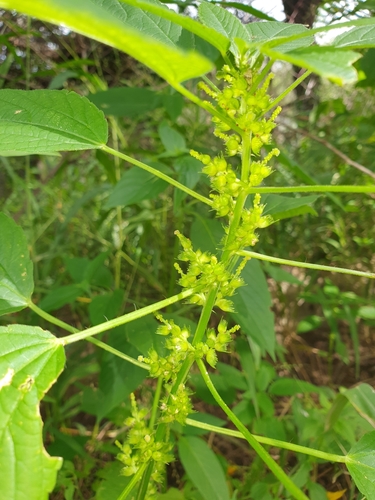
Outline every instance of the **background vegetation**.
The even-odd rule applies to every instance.
[[[209,209],[150,175],[102,152],[69,152],[56,156],[0,157],[0,210],[14,218],[26,232],[35,269],[37,306],[79,329],[96,324],[178,293],[177,274],[169,264],[176,259],[180,247],[173,232],[177,229],[190,237],[196,246],[210,251],[222,228]],[[367,406],[360,399],[369,386],[361,385],[362,392],[347,395],[343,410],[338,395],[341,388],[350,388],[359,383],[374,386],[374,281],[252,261],[252,286],[239,294],[235,301],[236,311],[246,317],[246,302],[260,297],[261,308],[245,322],[249,337],[238,337],[232,353],[223,353],[212,377],[220,393],[244,424],[257,434],[341,454],[375,426],[374,395]],[[160,78],[127,55],[62,28],[2,10],[0,26],[0,87],[4,89],[71,89],[86,96],[108,116],[111,145],[177,178],[180,182],[208,196],[209,187],[201,171],[201,164],[187,154],[190,148],[207,153],[219,147],[207,114],[182,98]],[[45,398],[42,407],[47,452],[65,458],[52,499],[113,499],[122,491],[127,478],[117,476],[122,466],[115,458],[119,450],[114,443],[126,434],[125,420],[130,414],[130,395],[134,390],[140,405],[149,403],[155,386],[142,372],[88,343],[70,346],[66,370]],[[284,102],[275,139],[281,151],[273,178],[273,186],[309,184],[374,184],[375,122],[375,49],[367,49],[356,64],[360,81],[342,88],[312,75]],[[280,258],[371,271],[375,265],[374,194],[311,195],[300,197],[264,196],[268,212],[281,221],[266,229],[257,251]],[[200,486],[210,479],[196,476],[202,457],[224,474],[233,500],[285,498],[269,491],[273,480],[254,453],[234,438],[175,424],[173,428],[179,458],[167,468],[167,490],[157,498],[194,500],[209,499]],[[341,464],[333,464],[271,448],[271,453],[313,499],[362,499]],[[375,2],[292,2],[283,0],[287,21],[312,24],[372,16]],[[100,339],[136,357],[152,347],[157,320],[147,317],[103,335]],[[190,382],[199,419],[221,427],[226,420],[197,372],[191,375]],[[197,322],[196,309],[187,303],[169,307],[164,316],[193,325]],[[277,62],[271,91],[275,96],[282,85],[297,78],[295,67]],[[13,322],[50,327],[32,312],[25,311],[0,318],[2,326]],[[231,7],[249,23],[257,13],[251,9]],[[266,343],[276,333],[276,356],[266,355]],[[254,340],[260,330],[265,345],[255,346]],[[177,8],[185,12],[185,4],[177,3]]]

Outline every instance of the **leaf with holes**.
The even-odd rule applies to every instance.
[[[43,447],[42,434],[43,425],[39,411],[39,402],[63,370],[65,359],[63,345],[52,334],[39,328],[21,325],[14,325],[7,327],[0,327],[0,481],[1,487],[0,500],[47,500],[55,484],[57,472],[61,466],[61,459],[57,457],[50,457]]]
[[[107,142],[107,124],[103,113],[85,98],[74,92],[63,90],[38,90],[28,91],[7,89],[0,91],[0,134],[2,138],[0,145],[0,155],[7,156],[54,153],[58,151],[86,150],[99,148]]]
[[[0,233],[1,237],[0,244],[0,315],[2,315],[18,311],[26,307],[31,299],[34,286],[33,277],[33,266],[29,256],[27,241],[22,229],[10,218],[4,214],[0,212]]]

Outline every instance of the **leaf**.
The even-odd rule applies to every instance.
[[[117,460],[113,462],[107,463],[105,467],[101,469],[97,472],[97,477],[101,479],[101,480],[96,490],[95,500],[113,500],[118,498],[129,482],[132,478],[121,475],[121,471],[123,468],[123,464]]]
[[[264,214],[271,215],[275,220],[279,220],[300,215],[307,213],[317,215],[316,211],[309,205],[313,204],[319,197],[319,195],[313,195],[297,197],[291,197],[272,194],[267,194],[262,196],[262,204],[265,204]]]
[[[210,252],[214,254],[217,253],[217,248],[218,244],[225,234],[221,223],[216,219],[211,219],[210,218],[198,215],[192,225],[190,235],[191,240],[195,249],[199,249],[204,252]]]
[[[230,314],[234,321],[240,325],[243,332],[248,335],[263,349],[273,356],[275,345],[274,316],[270,309],[271,305],[271,298],[266,279],[258,261],[252,260],[247,263],[242,275],[244,281],[246,285],[238,289],[237,294],[230,299],[234,302],[235,313]]]
[[[76,298],[82,294],[82,288],[76,285],[65,285],[52,290],[40,301],[39,306],[42,309],[47,312],[54,311],[64,306],[64,305],[73,303],[76,299]]]
[[[359,317],[363,319],[368,319],[372,320],[375,319],[375,307],[371,306],[363,306],[359,308],[358,313],[358,317]]]
[[[300,24],[286,24],[283,22],[274,21],[272,22],[256,22],[247,24],[246,27],[253,43],[260,43],[265,41],[274,40],[278,38],[286,37],[302,33],[309,33],[309,30],[304,26]],[[308,37],[301,38],[277,45],[277,51],[284,53],[301,47],[305,47],[311,45],[314,41],[313,35],[306,36]]]
[[[55,485],[57,471],[61,466],[61,459],[49,456],[44,449],[42,439],[42,422],[39,411],[39,402],[62,371],[65,363],[65,355],[61,342],[48,332],[36,327],[17,325],[6,327],[0,327],[0,470],[1,498],[5,500],[46,500]]]
[[[353,406],[360,415],[364,418],[375,428],[375,390],[370,385],[362,382],[359,386],[346,390],[343,394]]]
[[[357,72],[351,65],[360,58],[361,54],[351,51],[342,51],[332,47],[322,47],[314,46],[306,48],[301,48],[283,53],[279,51],[269,49],[265,47],[260,47],[260,51],[274,59],[283,60],[290,63],[310,70],[323,77],[327,78],[340,85],[357,82]]]
[[[226,500],[230,499],[224,473],[218,459],[214,453],[203,440],[193,436],[189,436],[180,438],[178,445],[179,455],[186,472],[190,479],[205,499]]]
[[[118,87],[88,95],[88,99],[92,102],[106,114],[104,115],[122,116],[134,118],[153,110],[162,104],[160,95],[150,89],[144,88]]]
[[[144,12],[138,9],[129,13],[123,4],[116,0],[56,0],[52,2],[48,0],[0,0],[0,7],[17,10],[24,14],[36,17],[42,20],[56,24],[62,24],[68,28],[125,52],[149,67],[168,82],[173,85],[208,72],[213,66],[209,60],[194,52],[184,52],[178,49],[173,43],[176,38],[176,25],[167,24],[159,17],[146,17]]]
[[[246,41],[251,42],[250,34],[248,32],[245,27],[238,18],[226,10],[216,5],[211,4],[208,2],[202,2],[198,8],[199,17],[203,24],[213,29],[231,41],[231,50],[235,55],[239,52],[234,42],[235,38],[238,38]]]
[[[289,378],[280,378],[271,384],[269,388],[269,393],[276,396],[292,396],[296,394],[300,394],[316,392],[320,392],[320,388],[312,384],[305,381]]]
[[[327,495],[328,500],[338,500],[342,498],[347,490],[345,489],[343,490],[341,490],[333,492],[326,492],[326,497]]]
[[[165,122],[162,122],[158,128],[158,132],[163,145],[169,155],[177,156],[186,151],[186,143],[184,137],[178,132],[171,127]]]
[[[227,1],[229,2],[220,2],[216,1],[212,3],[214,3],[217,5],[221,5],[225,8],[228,7],[232,7],[241,10],[250,14],[255,17],[269,21],[275,21],[275,19],[269,16],[263,12],[248,5],[237,2]]]
[[[168,184],[164,181],[156,177],[152,174],[137,167],[133,167],[126,172],[110,193],[109,197],[103,208],[107,210],[117,206],[122,206],[124,207],[144,200],[156,198],[159,194],[167,188]],[[156,168],[160,165],[150,162],[150,165]]]
[[[25,236],[21,228],[11,218],[0,212],[0,233],[1,237],[0,244],[0,315],[6,314],[20,310],[26,307],[30,301],[34,287],[33,274],[33,264],[29,257],[28,244]]]
[[[375,47],[375,26],[364,26],[360,27],[354,27],[348,31],[337,36],[332,43],[333,46],[337,48],[368,48]]]
[[[187,16],[180,15],[169,9],[166,9],[163,5],[156,1],[152,2],[139,0],[120,0],[123,2],[135,6],[169,20],[201,38],[218,49],[223,54],[225,54],[228,48],[229,44],[228,40],[215,30],[203,25]]]
[[[0,145],[0,156],[35,154],[46,154],[61,151],[85,150],[99,148],[106,143],[108,134],[106,121],[102,112],[86,99],[74,92],[63,90],[26,90],[0,90],[0,134],[2,138]]]
[[[375,498],[375,430],[362,437],[351,449],[346,458],[346,465],[357,487],[362,494],[366,496],[368,500]]]

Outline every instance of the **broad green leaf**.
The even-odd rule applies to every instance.
[[[211,4],[208,2],[202,2],[198,9],[199,17],[203,24],[213,29],[231,41],[231,50],[236,55],[238,51],[233,39],[238,38],[244,40],[250,43],[251,41],[251,37],[247,30],[238,18],[226,10],[216,5]]]
[[[161,95],[149,89],[145,88],[118,87],[88,95],[88,99],[92,102],[107,115],[120,116],[135,118],[150,111],[151,111],[162,104]]]
[[[375,307],[371,306],[363,306],[359,308],[358,312],[358,316],[363,319],[375,320]]]
[[[359,442],[354,445],[347,456],[346,465],[358,489],[368,500],[372,500],[375,496],[375,431],[367,434],[360,439]]]
[[[0,156],[35,154],[46,154],[61,151],[83,150],[100,148],[107,140],[107,124],[102,112],[86,99],[74,92],[63,90],[39,90],[27,91],[25,90],[0,90],[0,134],[2,138],[0,145]]]
[[[28,244],[25,236],[21,228],[10,218],[4,214],[0,212],[0,315],[6,314],[20,310],[26,307],[31,299],[31,296],[34,288],[33,275],[33,266],[29,256]]]
[[[168,154],[174,156],[180,155],[181,153],[186,152],[186,143],[184,138],[181,134],[171,127],[165,122],[162,122],[158,128],[158,132],[162,143]]]
[[[179,440],[178,447],[180,459],[188,476],[201,494],[205,499],[226,500],[230,499],[228,488],[223,470],[218,459],[214,453],[202,439],[192,436],[187,437],[183,437]]]
[[[95,500],[116,500],[120,495],[127,485],[131,479],[131,477],[126,477],[120,474],[123,468],[123,464],[119,461],[115,461],[106,464],[105,468],[100,468],[97,473],[97,477],[100,481],[97,487],[96,491]]]
[[[260,43],[271,40],[275,40],[278,38],[286,37],[302,33],[308,33],[309,31],[306,27],[300,24],[286,24],[282,22],[273,21],[275,22],[256,22],[247,24],[246,27],[253,43]],[[303,38],[297,39],[290,42],[281,44],[277,46],[277,51],[286,52],[311,45],[314,41],[313,35],[311,35]]]
[[[153,2],[138,0],[121,0],[121,2],[137,7],[148,12],[153,13],[178,25],[190,32],[198,36],[218,49],[224,55],[227,49],[228,49],[229,43],[227,39],[215,30],[203,25],[187,16],[180,15],[169,9],[166,9],[161,3],[154,1]]]
[[[360,27],[355,27],[348,31],[336,37],[333,42],[332,45],[337,48],[354,48],[358,49],[366,48],[375,47],[375,26],[364,26]]]
[[[174,41],[177,37],[176,26],[171,23],[166,24],[160,17],[148,17],[141,11],[132,11],[129,16],[124,4],[116,0],[44,0],[0,0],[0,7],[17,10],[21,13],[33,16],[45,21],[63,25],[77,32],[124,51],[150,68],[171,84],[175,85],[185,80],[196,77],[209,71],[212,67],[212,63],[207,59],[194,52],[183,52],[175,47]]]
[[[296,285],[301,285],[302,282],[289,272],[279,266],[272,265],[268,262],[263,262],[263,267],[266,273],[277,282],[285,282],[290,283]]]
[[[49,456],[44,449],[42,438],[42,422],[39,411],[39,402],[60,374],[65,364],[65,356],[62,344],[50,333],[39,328],[21,325],[14,325],[7,327],[0,327],[0,489],[0,498],[6,500],[46,500],[55,485],[57,471],[61,466],[61,459]]]
[[[88,309],[89,313],[90,321],[92,325],[97,325],[114,318],[120,313],[120,310],[124,300],[124,291],[117,289],[116,290],[94,297],[90,303]]]
[[[107,210],[117,206],[127,206],[145,200],[154,198],[167,188],[168,184],[164,181],[156,177],[152,174],[137,167],[133,167],[126,172],[110,193],[109,197],[103,208],[107,209]],[[153,166],[157,167],[154,162]]]
[[[58,287],[52,290],[40,301],[39,306],[42,309],[47,312],[54,311],[64,306],[64,305],[73,303],[83,292],[82,288],[77,285],[63,285],[65,286]]]
[[[375,428],[375,390],[370,385],[365,383],[361,383],[360,385],[351,389],[345,391],[343,394],[349,401],[362,417],[366,419]]]
[[[260,51],[274,59],[283,60],[292,64],[308,69],[321,76],[327,78],[340,85],[349,83],[353,83],[357,81],[357,75],[356,70],[351,65],[360,58],[361,54],[351,51],[345,51],[330,47],[321,47],[315,46],[293,50],[285,53],[275,50],[265,47],[260,47]]]
[[[258,261],[252,260],[247,263],[242,275],[245,285],[237,290],[237,293],[230,299],[233,301],[235,312],[231,314],[233,320],[241,326],[241,330],[252,338],[256,344],[273,356],[275,345],[274,316],[270,309],[271,305],[271,298],[266,279]]]
[[[273,382],[269,388],[269,393],[273,395],[280,396],[292,396],[296,394],[303,393],[319,392],[319,387],[305,381],[289,378],[281,378]]]
[[[209,252],[215,254],[217,253],[218,244],[225,235],[223,227],[219,220],[197,215],[197,217],[193,223],[191,228],[190,237],[191,240],[195,249],[199,249],[204,252]]]
[[[190,156],[179,156],[175,161],[173,166],[178,174],[177,180],[190,189],[194,189],[199,180],[201,176],[202,165],[201,162]],[[181,206],[182,201],[186,198],[187,194],[180,190],[175,190],[174,195],[174,199],[175,207]]]
[[[307,213],[317,215],[316,211],[311,206],[319,197],[319,195],[313,195],[297,197],[284,196],[272,194],[266,194],[262,196],[262,203],[265,205],[264,214],[271,215],[275,220],[279,220],[300,215]]]
[[[96,415],[100,420],[110,413],[112,410],[122,403],[128,401],[129,396],[143,381],[147,375],[146,371],[136,366],[132,366],[122,359],[106,351],[101,356],[99,382],[98,388],[86,387],[83,394],[82,409],[87,412]],[[127,342],[123,329],[116,329],[110,332],[108,340],[108,344],[122,352],[136,359],[140,353],[138,349],[134,348],[131,344]]]

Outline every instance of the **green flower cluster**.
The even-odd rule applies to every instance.
[[[218,332],[216,335],[215,330],[211,328],[207,330],[206,339],[206,343],[201,342],[196,345],[195,350],[195,358],[198,359],[205,357],[207,362],[215,369],[217,362],[217,351],[222,352],[227,352],[228,345],[232,339],[232,334],[239,330],[240,326],[236,325],[232,328],[228,330],[227,327],[227,322],[222,318],[217,328]]]
[[[175,233],[179,239],[183,249],[178,256],[179,260],[190,263],[186,272],[182,270],[179,264],[175,263],[175,267],[181,276],[179,284],[185,288],[193,288],[195,293],[190,299],[191,302],[199,305],[205,304],[207,294],[211,291],[213,287],[218,289],[215,305],[224,311],[233,311],[233,307],[232,302],[226,298],[233,296],[237,288],[243,285],[240,275],[246,260],[237,269],[235,273],[228,271],[223,263],[218,260],[217,257],[207,252],[203,252],[199,250],[194,251],[190,240],[184,236],[177,230]]]
[[[126,476],[134,475],[143,464],[148,462],[153,459],[155,464],[151,478],[154,483],[158,483],[162,482],[165,465],[174,459],[171,453],[172,445],[168,441],[162,442],[155,441],[154,434],[146,424],[146,417],[149,410],[145,408],[139,410],[133,393],[131,396],[131,414],[133,415],[125,420],[125,425],[129,427],[126,440],[123,444],[116,440],[116,445],[120,448],[121,452],[117,455],[117,459],[121,461],[125,466],[122,470],[122,474]],[[148,499],[152,494],[153,483],[150,482],[151,491],[148,491]]]

